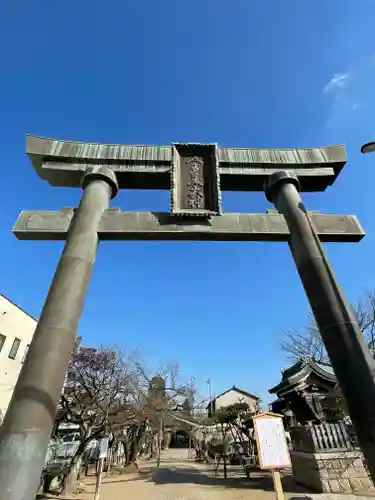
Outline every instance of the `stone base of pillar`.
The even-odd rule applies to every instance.
[[[293,478],[295,482],[307,488],[317,492],[330,493],[374,493],[375,489],[365,467],[362,453],[358,451],[353,451],[318,453],[291,451],[291,457],[293,472]]]

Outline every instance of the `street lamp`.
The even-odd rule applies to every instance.
[[[364,154],[375,152],[375,141],[371,141],[373,142],[369,142],[362,145],[361,149],[361,153]]]

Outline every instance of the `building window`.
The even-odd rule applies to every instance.
[[[6,337],[5,335],[0,334],[0,353],[5,343]]]
[[[25,360],[29,350],[30,345],[28,344],[25,349],[23,357],[21,362],[24,363]]]
[[[21,341],[19,338],[15,338],[12,346],[8,356],[9,358],[14,360],[16,357]]]

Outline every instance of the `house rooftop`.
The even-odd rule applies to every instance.
[[[8,297],[2,293],[0,291],[0,296],[2,297],[8,302],[17,308],[32,319],[36,321],[37,323],[38,319],[33,316],[32,315],[17,304]]]
[[[222,396],[231,391],[235,391],[243,395],[243,396],[251,398],[257,401],[260,401],[260,398],[257,396],[244,390],[240,389],[234,385],[232,387],[214,397],[207,406],[206,409],[208,410],[211,406],[212,402],[215,401]]]

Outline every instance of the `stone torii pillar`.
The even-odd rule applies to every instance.
[[[68,232],[64,249],[53,279],[26,359],[15,388],[11,401],[0,430],[0,483],[1,497],[7,500],[33,500],[38,487],[55,418],[57,404],[61,395],[61,389],[74,345],[78,323],[83,307],[98,244],[98,227],[103,213],[108,207],[110,199],[116,195],[118,187],[116,177],[112,170],[104,166],[97,166],[88,168],[82,180],[83,194],[80,204],[74,215]]]
[[[74,143],[28,136],[27,152],[38,175],[53,186],[84,187],[84,192],[79,208],[54,212],[36,211],[22,212],[14,228],[15,235],[20,239],[66,240],[65,248],[50,289],[33,339],[0,433],[0,490],[6,500],[34,500],[54,419],[57,404],[68,365],[94,259],[98,240],[288,241],[294,238],[294,226],[278,212],[259,214],[224,214],[221,205],[221,190],[244,191],[262,191],[264,182],[281,170],[291,169],[298,178],[302,191],[323,191],[335,181],[346,161],[345,148],[341,146],[315,149],[273,150],[219,148],[216,144],[176,144],[160,147]],[[117,188],[136,189],[171,189],[171,210],[167,213],[130,213],[107,209],[110,197],[115,196]],[[355,216],[308,213],[306,216],[321,242],[361,241],[365,234]],[[363,372],[354,370],[353,377]]]
[[[295,172],[281,171],[270,176],[265,185],[266,196],[284,216],[290,232],[289,246],[312,310],[336,377],[344,396],[357,436],[361,449],[364,455],[373,481],[375,482],[375,363],[366,344],[352,308],[346,300],[329,264],[324,251],[299,194],[300,184]]]

